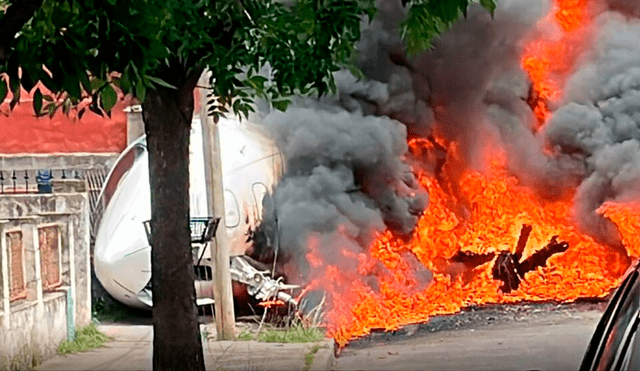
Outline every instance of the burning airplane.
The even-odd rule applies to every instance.
[[[640,46],[640,5],[619,0],[500,0],[493,16],[477,4],[470,7],[467,15],[434,42],[434,48],[412,57],[405,55],[398,30],[406,11],[399,0],[380,0],[377,19],[363,23],[359,65],[366,78],[358,79],[345,70],[335,74],[339,94],[315,99],[297,98],[287,112],[263,112],[255,117],[283,156],[284,173],[277,183],[270,177],[261,217],[250,232],[252,256],[264,262],[276,260],[290,283],[301,285],[296,300],[326,297],[324,320],[328,332],[341,346],[376,329],[390,330],[476,305],[530,301],[572,302],[580,298],[604,298],[613,290],[632,261],[640,257]],[[147,272],[131,273],[135,294],[144,288],[149,277]],[[144,249],[143,217],[130,224]],[[109,273],[124,285],[125,269]],[[121,259],[137,259],[134,254]]]
[[[144,136],[124,150],[107,176],[98,201],[103,212],[96,237],[93,258],[96,276],[109,294],[119,301],[129,306],[148,309],[153,305],[150,285],[151,273],[151,249],[143,223],[151,218],[151,208],[147,149]],[[249,232],[259,223],[264,195],[272,189],[282,172],[282,161],[278,149],[254,126],[234,120],[222,119],[219,124],[222,162],[224,178],[225,224],[219,227],[218,233],[226,233],[230,242],[232,258],[230,264],[233,279],[246,285],[250,294],[261,300],[278,299],[288,302],[293,302],[292,298],[283,291],[291,287],[270,277],[269,273],[256,269],[252,261],[244,255],[248,247],[247,238]],[[199,119],[195,119],[192,126],[190,149],[190,215],[194,218],[207,217],[207,201],[201,128]],[[196,283],[199,304],[212,303],[212,279],[207,268],[208,260],[207,245],[200,244],[194,252],[194,265],[200,274]]]
[[[324,321],[329,333],[340,346],[375,329],[390,330],[476,305],[530,301],[572,302],[580,298],[604,298],[613,290],[632,261],[640,257],[640,118],[640,47],[640,6],[616,0],[499,0],[493,17],[478,5],[433,43],[435,48],[412,57],[404,56],[398,30],[405,11],[399,1],[381,0],[377,19],[364,26],[359,47],[361,68],[367,79],[359,80],[344,70],[336,74],[338,96],[297,100],[287,113],[271,112],[261,120],[284,155],[287,171],[270,197],[274,206],[266,208],[260,233],[277,231],[282,264],[289,278],[303,287],[302,296],[326,293]],[[274,251],[262,238],[255,247],[266,256]]]

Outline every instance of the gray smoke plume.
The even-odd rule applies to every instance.
[[[389,228],[405,234],[411,231],[427,202],[408,165],[407,137],[425,137],[437,132],[460,144],[462,166],[482,170],[484,165],[484,150],[489,146],[498,146],[507,152],[509,169],[522,183],[535,189],[541,197],[553,200],[575,190],[575,223],[586,233],[614,247],[620,247],[620,239],[614,225],[595,212],[607,200],[629,201],[640,196],[640,25],[640,6],[621,0],[609,0],[590,7],[595,16],[585,39],[575,45],[581,50],[573,67],[559,78],[565,83],[562,99],[551,106],[554,115],[541,131],[535,131],[536,117],[527,102],[531,93],[531,82],[521,66],[522,49],[533,39],[557,39],[562,30],[548,22],[540,22],[551,10],[552,0],[498,0],[494,18],[477,4],[471,6],[466,17],[435,41],[433,49],[412,57],[406,54],[398,31],[405,12],[399,0],[379,0],[379,14],[372,23],[363,22],[362,38],[359,44],[360,66],[366,78],[360,81],[344,70],[337,74],[338,95],[317,100],[300,99],[285,113],[271,112],[262,119],[286,157],[287,174],[266,203],[262,244],[280,246],[281,251],[305,264],[310,235],[316,236],[325,259],[348,268],[356,264],[337,253],[344,247],[352,251],[363,251],[375,233]]]
[[[593,47],[583,53],[581,61],[567,83],[565,98],[542,134],[547,141],[563,152],[573,152],[583,159],[586,169],[585,177],[578,188],[575,198],[577,221],[583,229],[592,231],[592,235],[601,240],[619,244],[617,233],[611,223],[597,215],[594,211],[606,200],[623,201],[637,200],[640,193],[640,47],[637,41],[640,37],[640,19],[606,10],[593,21],[594,39]]]
[[[405,234],[410,233],[425,205],[426,195],[418,186],[410,167],[402,159],[407,150],[406,129],[402,124],[384,117],[364,116],[360,111],[350,112],[331,102],[300,101],[286,112],[272,112],[265,117],[262,123],[272,133],[277,144],[285,156],[287,171],[271,198],[266,201],[263,228],[273,231],[277,220],[281,253],[294,259],[300,268],[305,266],[310,234],[314,234],[322,240],[321,254],[327,265],[348,262],[338,253],[343,249],[355,254],[364,252],[376,233],[382,232],[388,227]],[[361,94],[371,86],[362,86]]]
[[[563,99],[552,106],[553,116],[541,132],[535,132],[536,118],[527,102],[531,83],[520,65],[523,49],[532,39],[558,40],[561,30],[548,21],[539,22],[551,9],[551,1],[525,0],[501,0],[493,18],[479,6],[471,6],[466,19],[461,20],[448,32],[435,41],[433,50],[398,61],[396,54],[400,45],[391,25],[398,19],[397,2],[388,1],[381,14],[387,21],[374,22],[365,34],[367,46],[376,45],[378,50],[363,53],[364,58],[387,53],[387,64],[375,58],[363,61],[365,73],[385,80],[389,86],[389,100],[379,107],[377,113],[395,117],[407,125],[409,135],[424,136],[435,130],[461,145],[464,166],[482,170],[484,151],[489,146],[499,146],[507,151],[509,168],[523,183],[532,187],[544,198],[555,199],[577,188],[574,200],[576,224],[598,240],[619,248],[620,240],[613,224],[596,213],[596,209],[608,200],[627,200],[637,198],[640,182],[637,152],[640,126],[639,87],[640,49],[639,6],[629,2],[610,0],[606,3],[593,2],[588,10],[596,15],[587,32],[586,40],[571,40],[573,47],[582,49],[572,69],[559,78],[566,83]]]

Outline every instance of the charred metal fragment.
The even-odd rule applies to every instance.
[[[492,269],[493,278],[502,281],[500,288],[501,292],[508,293],[517,289],[519,286],[521,279],[518,273],[518,269],[519,263],[514,258],[514,254],[507,252],[503,252],[498,255]]]
[[[558,236],[553,236],[548,244],[543,248],[537,251],[522,262],[519,261],[531,231],[532,227],[524,224],[521,233],[515,253],[505,252],[500,253],[493,266],[492,270],[492,274],[495,279],[502,281],[500,288],[501,292],[508,293],[517,289],[521,281],[524,277],[525,273],[532,271],[539,267],[545,266],[549,258],[556,254],[565,252],[569,247],[568,242],[558,242]]]
[[[534,270],[539,267],[545,266],[548,260],[552,255],[565,252],[569,248],[569,244],[566,242],[557,242],[558,235],[553,236],[549,243],[542,249],[537,251],[525,260],[520,264],[518,266],[518,273],[522,278],[525,273]]]
[[[470,282],[474,277],[476,273],[474,270],[481,265],[493,260],[495,253],[491,252],[492,253],[481,254],[465,251],[459,251],[447,260],[448,265],[444,272],[453,277],[457,277],[461,275],[465,284]]]
[[[452,263],[460,263],[464,264],[467,269],[473,269],[481,265],[490,261],[495,257],[495,253],[491,252],[491,253],[480,254],[467,251],[459,251],[448,260]]]
[[[524,224],[522,227],[519,238],[514,255],[514,261],[519,262],[521,258],[527,243],[529,237],[532,230],[532,226],[530,225]]]

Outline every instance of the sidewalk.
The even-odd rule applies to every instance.
[[[215,341],[215,324],[201,325],[203,333],[209,334],[207,341],[203,341],[203,348],[206,370],[331,370],[334,358],[333,340],[326,340],[316,343],[295,344],[291,343],[268,343],[253,341]],[[153,330],[151,325],[98,325],[100,331],[112,338],[104,347],[81,353],[66,355],[57,355],[38,366],[35,370],[152,370],[152,348]],[[307,365],[306,356],[316,349],[311,366]]]

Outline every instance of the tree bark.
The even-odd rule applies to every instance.
[[[193,92],[198,76],[185,82],[178,90],[159,88],[147,91],[147,97],[143,104],[143,115],[149,153],[152,217],[152,260],[153,324],[154,331],[153,348],[153,370],[204,370],[204,361],[195,298],[194,275],[190,239],[189,216],[189,140],[194,105]]]

